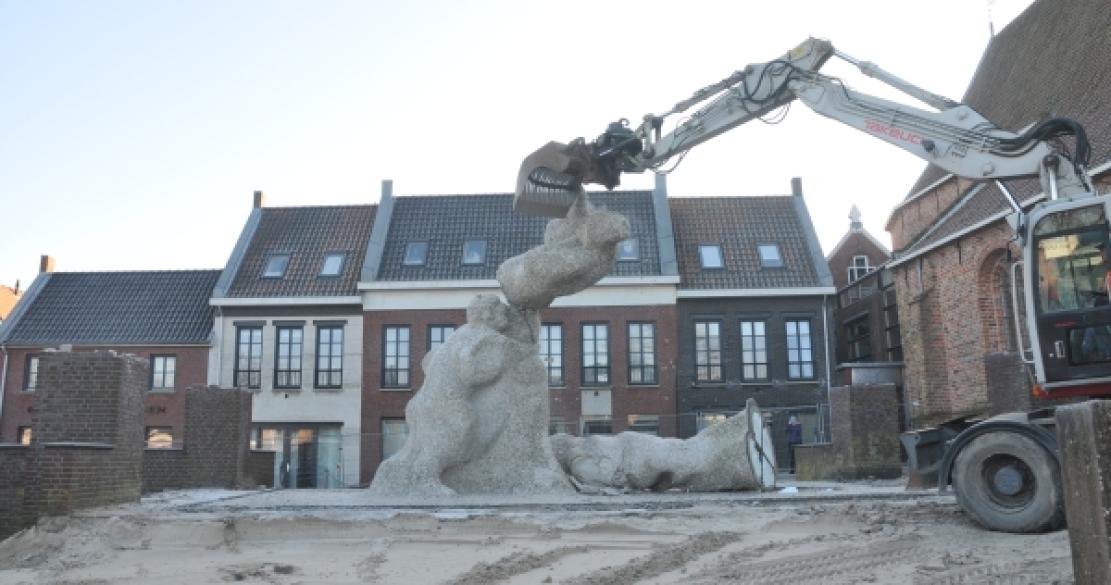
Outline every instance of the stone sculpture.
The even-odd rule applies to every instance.
[[[583,437],[560,434],[551,437],[554,452],[564,471],[573,477],[581,491],[593,491],[604,488],[663,491],[673,487],[697,491],[713,491],[768,488],[774,487],[774,456],[771,439],[762,423],[762,416],[754,401],[749,399],[745,411],[717,424],[711,425],[695,436],[685,440],[659,437],[635,432],[624,432],[614,436],[599,435]]]
[[[381,464],[370,487],[373,494],[397,496],[472,494],[534,494],[572,491],[572,486],[556,460],[547,434],[549,411],[546,371],[538,353],[539,312],[559,296],[575,293],[592,285],[612,269],[617,243],[630,236],[629,222],[615,212],[592,208],[582,190],[565,218],[553,219],[546,227],[543,244],[502,263],[496,275],[509,304],[492,295],[478,295],[467,308],[467,323],[421,361],[426,381],[405,408],[410,434],[401,450]]]

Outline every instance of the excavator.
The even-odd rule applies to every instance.
[[[823,39],[810,38],[773,61],[750,65],[696,92],[662,114],[648,114],[634,127],[625,118],[610,124],[598,138],[548,143],[523,160],[517,179],[513,208],[521,213],[563,217],[587,183],[614,189],[623,174],[656,171],[697,146],[747,122],[760,119],[797,100],[821,114],[909,152],[958,177],[996,184],[1012,210],[1007,219],[1023,252],[1010,271],[1016,341],[1036,395],[1047,398],[1111,396],[1111,305],[1108,301],[1111,261],[1108,237],[1111,199],[1095,191],[1087,169],[1091,149],[1083,127],[1074,120],[1052,116],[1017,132],[1001,129],[969,106],[922,89],[868,62],[850,57]],[[911,473],[932,477],[944,494],[951,487],[961,508],[987,529],[1017,533],[1044,532],[1064,526],[1064,508],[1056,426],[1052,407],[1034,411],[1006,413],[981,420],[964,418],[902,435]],[[861,93],[819,70],[833,56],[926,105],[923,109]],[[1025,209],[1003,182],[1010,179],[1038,177],[1046,199]]]

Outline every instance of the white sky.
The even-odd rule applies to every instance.
[[[55,255],[59,271],[222,268],[249,211],[253,189],[265,190],[268,206],[377,202],[381,179],[393,179],[395,195],[510,192],[521,159],[547,141],[597,136],[610,121],[658,112],[750,62],[771,61],[809,36],[827,37],[840,49],[937,93],[960,99],[988,40],[989,0],[796,0],[792,2],[602,1],[529,2],[522,0],[445,1],[283,2],[276,1],[86,2],[0,0],[0,284],[31,283],[41,254]],[[887,243],[884,221],[925,167],[919,159],[795,104],[782,125],[748,124],[694,150],[668,180],[673,196],[787,194],[791,177],[799,176],[824,250],[828,253],[847,228],[850,207],[859,206],[867,229]],[[836,60],[825,68],[858,89],[891,97],[895,95]],[[997,31],[1025,8],[1031,0],[993,0],[991,9]],[[651,176],[626,177],[625,188],[651,188]]]

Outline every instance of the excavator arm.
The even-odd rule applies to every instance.
[[[721,134],[797,100],[824,115],[905,150],[953,174],[977,180],[995,180],[1040,175],[1046,193],[1072,195],[1093,191],[1084,168],[1088,158],[1088,143],[1082,127],[1069,119],[1049,118],[1020,134],[1001,129],[969,107],[919,88],[867,62],[859,61],[835,49],[829,41],[811,38],[779,58],[766,63],[752,65],[698,91],[661,115],[646,114],[639,126],[631,128],[625,119],[611,124],[603,134],[590,143],[580,137],[565,145],[553,141],[525,159],[518,176],[514,208],[526,213],[563,216],[574,199],[573,194],[585,183],[601,184],[610,189],[619,184],[621,173],[657,170],[676,157]],[[938,111],[925,110],[857,92],[845,86],[840,80],[818,71],[834,55],[856,66],[859,70],[927,104]],[[686,115],[669,132],[662,132],[667,117]],[[1075,148],[1070,153],[1058,138],[1070,135],[1075,138]],[[1018,203],[1011,196],[1011,206],[1021,214]],[[699,104],[705,104],[688,115],[687,110]]]

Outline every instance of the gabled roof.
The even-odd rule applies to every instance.
[[[833,287],[832,278],[820,249],[801,196],[745,196],[741,197],[683,197],[670,199],[670,203],[682,289],[759,289]],[[784,268],[761,268],[756,246],[765,243],[778,243],[784,263]],[[699,244],[717,244],[721,246],[725,269],[702,269],[699,254]]]
[[[1086,128],[1092,147],[1091,167],[1097,167],[1111,159],[1111,80],[1111,71],[1106,58],[1111,52],[1111,13],[1105,0],[1071,0],[1067,2],[1039,0],[1028,8],[989,43],[963,101],[1003,128],[1020,129],[1050,115],[1075,119]],[[900,257],[912,255],[1006,212],[1010,207],[993,183],[979,189],[971,189],[930,228],[900,253]],[[1021,201],[1030,201],[1042,191],[1036,179],[1007,181],[1006,186]],[[941,169],[929,165],[911,189],[907,201],[947,175]]]
[[[377,207],[373,205],[319,206],[264,208],[256,210],[259,218],[250,220],[244,231],[248,240],[240,258],[233,258],[226,270],[233,273],[228,279],[230,285],[223,296],[245,298],[274,297],[316,297],[357,295],[357,285]],[[289,254],[289,263],[282,278],[263,278],[262,273],[271,254]],[[346,254],[339,277],[322,277],[320,273],[326,254],[336,252]]]
[[[208,344],[214,317],[208,301],[220,270],[186,270],[180,271],[92,272],[44,273],[38,277],[0,333],[0,342],[10,345],[53,345],[66,343],[77,345],[155,345]]]
[[[376,281],[437,281],[493,279],[500,263],[541,243],[548,218],[518,214],[512,208],[513,194],[480,194],[470,195],[408,196],[394,198],[392,216]],[[616,211],[627,217],[639,247],[639,261],[617,261],[610,276],[660,276],[660,265],[652,191],[591,192],[588,197],[595,206]],[[464,242],[470,239],[486,240],[486,258],[482,265],[463,265],[462,258]],[[408,267],[402,263],[409,242],[428,242],[426,264]]]

